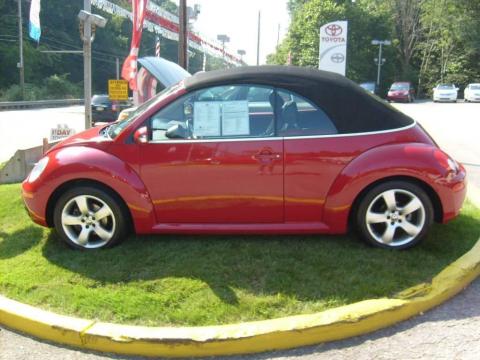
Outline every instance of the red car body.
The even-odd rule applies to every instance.
[[[267,139],[251,139],[247,141],[211,140],[174,140],[157,143],[141,143],[133,140],[136,131],[144,126],[149,117],[187,92],[185,85],[179,85],[176,89],[139,115],[114,139],[101,136],[102,128],[96,127],[68,138],[47,153],[49,163],[38,179],[31,181],[27,178],[23,184],[23,197],[30,216],[38,224],[52,228],[55,203],[66,188],[86,183],[98,183],[110,189],[121,198],[128,210],[135,232],[139,234],[156,233],[322,233],[338,234],[347,232],[350,216],[357,199],[371,186],[387,179],[409,179],[421,185],[430,196],[435,209],[435,219],[439,222],[447,222],[458,214],[465,197],[465,169],[460,165],[455,171],[451,166],[451,160],[415,122],[407,126],[393,130],[319,136],[274,137]]]
[[[410,102],[414,101],[415,97],[415,90],[410,82],[396,82],[392,84],[392,85],[387,94],[387,100],[395,102]]]

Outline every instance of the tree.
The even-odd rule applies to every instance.
[[[392,9],[393,19],[395,27],[395,40],[394,44],[397,48],[400,55],[399,59],[402,67],[402,76],[406,79],[411,78],[411,61],[417,49],[417,42],[422,31],[421,20],[422,6],[425,0],[390,0],[390,5]]]

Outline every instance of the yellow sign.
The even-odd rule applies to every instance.
[[[128,82],[125,80],[108,80],[108,91],[109,99],[113,101],[123,101],[128,100]]]

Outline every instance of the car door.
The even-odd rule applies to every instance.
[[[335,136],[338,132],[334,124],[327,114],[312,102],[287,90],[278,89],[281,106],[281,112],[278,117],[277,126],[278,135],[284,137],[285,165],[285,182],[284,186],[285,206],[285,222],[321,223],[323,211],[328,192],[333,182],[344,167],[356,154],[355,144],[348,138],[340,139]]]
[[[248,100],[248,93],[257,90],[255,86],[242,85],[207,88],[186,95],[176,100],[157,112],[150,120],[150,142],[141,146],[141,174],[153,201],[158,223],[280,223],[284,220],[283,197],[283,140],[273,136],[274,111],[270,103],[263,102],[260,111],[257,103]],[[182,135],[174,139],[167,137],[167,129],[182,129]]]

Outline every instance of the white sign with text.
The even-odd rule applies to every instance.
[[[319,69],[321,70],[328,71],[340,74],[344,76],[346,71],[347,51],[348,21],[336,21],[323,25],[320,29],[319,61]]]

